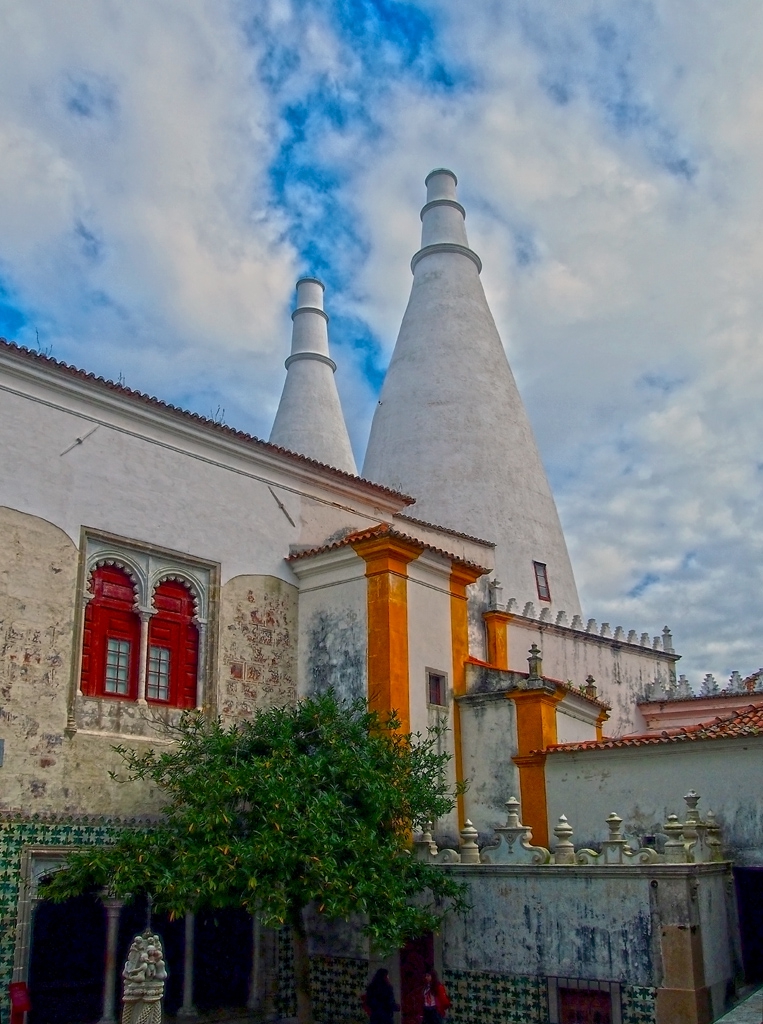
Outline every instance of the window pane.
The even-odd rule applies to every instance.
[[[536,581],[538,596],[540,600],[550,601],[550,590],[548,581],[547,568],[544,563],[534,562],[534,566]]]
[[[445,706],[445,677],[439,673],[428,672],[428,704]]]
[[[104,688],[106,692],[121,695],[128,695],[129,683],[130,641],[108,637],[107,644],[107,653]]]
[[[170,649],[151,645],[149,652],[149,659],[147,685],[147,697],[151,699],[169,701],[170,653]]]

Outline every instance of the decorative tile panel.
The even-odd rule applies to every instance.
[[[631,986],[623,986],[621,990],[622,996],[622,1018],[623,1024],[656,1024],[656,1017],[655,1006],[657,990],[653,987]]]
[[[21,881],[21,859],[23,848],[29,845],[59,847],[63,846],[100,845],[108,843],[119,829],[132,822],[96,817],[68,818],[49,815],[26,818],[0,817],[0,1017],[5,1020],[9,1011],[7,1003],[8,984],[12,981],[16,938],[17,915]]]
[[[544,1024],[548,1019],[546,980],[540,977],[510,976],[494,973],[445,969],[443,973],[443,981],[453,1002],[449,1017],[450,1024]]]

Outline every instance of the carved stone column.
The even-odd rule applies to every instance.
[[[121,900],[102,896],[102,900],[107,916],[107,930],[102,1009],[102,1016],[99,1024],[116,1024],[116,1009],[115,1005],[117,970],[116,958],[120,915],[123,904]]]
[[[198,1013],[193,1001],[194,963],[195,931],[195,913],[188,911],[185,915],[183,985],[183,1002],[178,1011],[178,1017],[189,1018],[197,1017]]]
[[[139,614],[141,625],[140,633],[139,656],[138,679],[138,689],[137,704],[142,705],[147,705],[146,692],[148,665],[148,652],[149,626],[150,620],[153,614],[153,610],[144,609],[140,609]]]

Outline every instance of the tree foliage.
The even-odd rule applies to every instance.
[[[188,910],[237,906],[258,914],[266,927],[288,926],[304,936],[302,910],[310,904],[327,917],[346,919],[359,914],[376,949],[391,951],[408,938],[435,927],[446,907],[463,910],[463,891],[446,872],[416,860],[409,851],[412,831],[447,814],[455,803],[444,779],[448,755],[437,752],[437,733],[422,737],[401,734],[394,714],[383,721],[362,702],[347,706],[330,692],[287,707],[263,710],[231,730],[194,712],[185,714],[173,747],[141,754],[125,747],[118,748],[126,764],[129,783],[152,783],[167,796],[162,819],[154,827],[124,829],[110,846],[77,850],[67,858],[67,869],[54,875],[41,889],[42,896],[58,902],[94,886],[107,888],[120,899],[148,894],[156,910],[179,916]]]

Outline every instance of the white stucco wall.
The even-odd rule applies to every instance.
[[[534,641],[542,651],[544,676],[581,686],[589,674],[594,677],[599,697],[611,703],[610,717],[604,724],[604,735],[613,737],[646,731],[646,722],[636,706],[636,701],[643,692],[645,686],[657,677],[667,680],[674,671],[675,659],[663,651],[571,629],[518,617],[508,624],[509,668],[515,671],[528,672],[528,651]]]
[[[38,516],[64,530],[78,545],[81,525],[220,562],[222,581],[252,572],[296,582],[285,560],[290,545],[319,544],[341,528],[366,527],[400,509],[401,504],[335,476],[292,461],[115,392],[111,392],[0,352],[0,437],[0,484],[5,505]],[[285,514],[270,489],[287,510]]]
[[[549,826],[553,827],[561,813],[566,814],[574,830],[576,846],[586,846],[603,840],[608,832],[604,821],[612,810],[621,816],[626,834],[643,835],[658,832],[670,813],[675,813],[683,820],[686,809],[683,797],[691,788],[701,795],[700,812],[713,811],[722,825],[724,842],[728,852],[741,864],[763,864],[763,736],[734,739],[652,745],[581,752],[560,752],[549,754],[546,761],[546,780]]]

